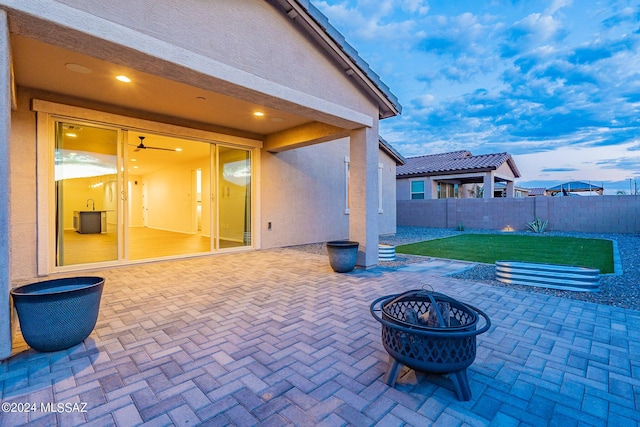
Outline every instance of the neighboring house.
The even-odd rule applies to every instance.
[[[546,196],[546,188],[542,187],[536,187],[532,188],[528,188],[528,197]]]
[[[358,265],[371,266],[377,263],[378,235],[395,232],[395,168],[403,159],[378,136],[379,120],[399,114],[401,107],[393,94],[315,7],[305,0],[182,1],[154,0],[88,2],[84,0],[0,0],[0,50],[2,105],[0,172],[0,233],[5,237],[0,245],[0,360],[10,355],[9,292],[10,284],[60,272],[64,273],[151,260],[266,248],[347,238],[361,242]]]
[[[494,186],[494,198],[507,197],[507,186],[505,182],[496,182]],[[523,197],[529,197],[529,189],[515,185],[513,191],[514,195],[512,196],[518,198]]]
[[[509,197],[515,197],[515,191],[514,180],[521,176],[511,155],[507,153],[499,153],[473,156],[470,151],[458,151],[454,152],[406,158],[406,163],[398,167],[396,172],[397,184],[396,192],[398,200],[450,198],[493,197],[496,183],[504,183],[506,191],[499,193]]]

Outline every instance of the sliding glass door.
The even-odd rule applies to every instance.
[[[218,151],[218,175],[217,182],[218,204],[219,248],[250,246],[252,240],[251,231],[252,227],[251,214],[252,196],[251,187],[251,152],[247,150],[219,146]]]
[[[65,266],[118,260],[119,235],[118,228],[118,207],[120,191],[117,170],[118,148],[118,131],[109,129],[64,122],[55,122],[56,133],[54,154],[55,160],[54,170],[56,266]]]
[[[208,143],[139,132],[128,132],[127,164],[128,200],[127,218],[128,246],[128,258],[134,260],[175,256],[211,252],[211,167],[212,145]]]
[[[140,260],[203,254],[252,245],[252,169],[251,150],[141,131],[124,130],[60,121],[55,124],[55,217],[56,267],[105,262],[123,263]]]

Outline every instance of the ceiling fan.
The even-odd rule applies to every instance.
[[[140,142],[136,147],[135,151],[133,152],[137,152],[143,149],[152,149],[156,150],[173,151],[173,152],[177,151],[176,149],[172,149],[159,147],[146,146],[144,143],[145,136],[139,136]]]

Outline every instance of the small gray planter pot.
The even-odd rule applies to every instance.
[[[43,352],[50,352],[62,350],[75,346],[85,340],[94,329],[98,316],[101,297],[105,279],[100,277],[75,277],[50,280],[26,285],[12,289],[11,293],[18,316],[21,332],[26,343],[35,350]]]
[[[357,242],[343,240],[341,241],[331,241],[326,244],[329,257],[329,261],[332,269],[336,272],[340,273],[344,273],[352,271],[356,265],[359,243]]]

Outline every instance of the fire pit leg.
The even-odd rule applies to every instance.
[[[451,378],[459,401],[470,401],[472,396],[467,376],[466,369],[453,373],[453,378]]]
[[[386,374],[385,379],[384,378],[385,383],[391,387],[395,386],[398,376],[403,367],[403,365],[395,359],[389,355],[389,367]]]

